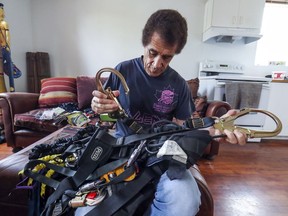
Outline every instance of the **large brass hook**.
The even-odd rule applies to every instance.
[[[115,74],[120,79],[122,84],[125,91],[125,93],[127,96],[129,92],[129,88],[122,74],[118,71],[112,68],[101,68],[96,74],[96,78],[95,76],[97,90],[107,95],[108,97],[109,98],[115,101],[119,107],[119,108],[116,112],[110,113],[109,114],[110,117],[113,118],[120,118],[126,116],[128,116],[127,115],[119,102],[113,93],[113,92],[109,86],[106,90],[103,87],[100,77],[101,77],[102,73],[106,72],[110,72]]]
[[[265,110],[246,108],[240,110],[240,112],[235,115],[226,117],[227,118],[222,118],[215,120],[218,121],[214,124],[214,128],[222,131],[225,129],[229,129],[227,130],[233,131],[236,129],[244,133],[250,138],[256,138],[271,137],[276,136],[281,132],[282,128],[282,124],[280,120],[277,116],[270,112]],[[268,116],[273,119],[276,124],[276,127],[274,131],[260,131],[252,130],[247,128],[239,127],[234,125],[234,121],[238,118],[245,115],[249,114],[251,112],[262,113]]]
[[[101,82],[100,76],[101,78],[102,73],[106,72],[110,72],[116,74],[114,75],[118,76],[121,81],[122,84],[124,88],[126,94],[130,93],[129,92],[129,88],[125,80],[125,79],[122,74],[118,71],[112,68],[108,68],[110,67],[106,68],[103,68],[99,70],[96,74],[96,86],[98,91],[102,91],[101,92],[106,94],[106,91],[105,91]]]

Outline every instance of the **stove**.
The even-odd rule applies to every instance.
[[[198,77],[200,80],[199,94],[207,96],[209,100],[223,100],[223,98],[219,96],[219,92],[214,92],[220,89],[225,87],[225,83],[230,82],[251,82],[260,83],[264,85],[269,84],[271,80],[271,78],[260,77],[256,76],[250,76],[244,75],[244,71],[245,67],[241,64],[233,62],[222,62],[209,60],[203,61],[205,62],[200,62],[199,67],[199,73]]]
[[[257,87],[260,91],[256,97],[260,101],[257,103],[257,107],[248,107],[251,108],[265,109],[268,107],[269,89],[269,85],[271,81],[271,78],[244,75],[244,71],[245,69],[244,65],[234,62],[221,62],[208,60],[199,63],[199,81],[200,79],[199,94],[202,96],[206,95],[209,100],[216,100],[227,101],[231,105],[233,109],[240,109],[245,107],[236,107],[236,104],[225,99],[227,94],[231,91],[226,92],[228,88],[231,90],[231,84],[232,86],[232,91],[234,91],[234,85],[237,90],[237,85],[246,86],[252,86],[252,90],[255,94],[253,87]],[[265,121],[265,116],[260,114],[253,114],[242,117],[235,122],[237,126],[244,126],[248,128],[259,130],[263,129]],[[246,100],[249,95],[241,98],[243,94],[239,93],[241,94],[237,94],[237,100]],[[259,140],[253,139],[253,141],[261,141]]]
[[[199,67],[199,79],[206,79],[227,80],[244,81],[251,82],[249,81],[256,82],[270,82],[271,78],[260,77],[256,76],[250,76],[244,75],[243,76],[245,67],[241,64],[233,62],[221,62],[209,60],[207,60],[203,62],[200,62]]]

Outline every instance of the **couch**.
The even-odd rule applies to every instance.
[[[54,108],[60,105],[67,104],[75,110],[80,110],[82,111],[90,107],[92,96],[92,91],[96,88],[95,79],[94,77],[83,76],[79,76],[75,78],[69,77],[59,77],[43,79],[41,82],[42,86],[40,93],[14,92],[10,92],[0,93],[0,107],[1,113],[0,124],[2,124],[4,128],[4,132],[7,145],[13,148],[15,152],[29,145],[59,129],[68,123],[64,121],[56,124],[54,121],[48,120],[39,120],[34,117],[41,111]]]
[[[52,120],[46,121],[36,119],[35,117],[41,110],[50,109],[67,103],[74,104],[78,110],[84,110],[90,107],[92,96],[91,92],[96,89],[95,78],[86,76],[79,76],[75,78],[64,78],[60,77],[43,79],[40,93],[12,92],[0,93],[0,108],[2,111],[2,117],[0,121],[4,127],[4,132],[7,144],[13,148],[15,152],[22,148],[26,147],[40,139],[63,127],[67,122],[56,123]],[[210,101],[206,103],[196,103],[196,109],[202,109],[197,113],[204,112],[203,116],[220,116],[227,112],[231,108],[228,103],[220,101]],[[190,88],[193,98],[197,98],[197,92],[199,85],[199,81],[197,78],[187,81]],[[206,154],[211,157],[218,153],[218,145],[216,142],[207,149]],[[59,100],[59,91],[63,94]]]

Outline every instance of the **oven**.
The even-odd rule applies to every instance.
[[[231,105],[233,109],[239,109],[247,107],[252,108],[262,109],[266,110],[268,106],[270,78],[251,76],[244,75],[245,66],[238,63],[230,62],[204,61],[206,62],[200,62],[199,67],[199,78],[200,82],[199,89],[199,94],[202,96],[206,95],[209,100],[216,100],[227,101]],[[263,130],[266,116],[260,113],[252,113],[235,120],[235,125],[257,130]],[[250,141],[260,141],[260,139],[253,139]]]

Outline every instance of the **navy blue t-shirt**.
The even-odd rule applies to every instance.
[[[157,121],[165,119],[170,120],[174,117],[178,119],[184,120],[191,116],[192,113],[195,109],[190,90],[185,80],[174,70],[168,66],[166,70],[159,77],[151,77],[146,72],[143,65],[142,57],[141,57],[123,62],[117,65],[115,69],[119,71],[124,77],[130,90],[129,95],[126,95],[120,79],[115,74],[111,73],[108,80],[105,84],[105,88],[109,87],[113,90],[119,90],[120,92],[118,99],[121,105],[128,115],[145,128],[147,128]],[[116,124],[116,137],[123,136],[133,133],[130,129],[119,120]]]

